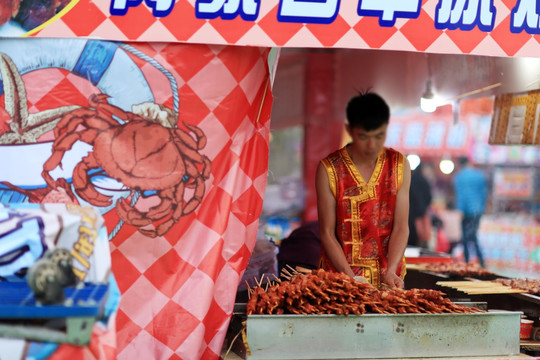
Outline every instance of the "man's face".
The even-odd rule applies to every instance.
[[[347,125],[347,130],[352,139],[352,145],[354,152],[362,156],[363,159],[376,160],[385,143],[388,124],[385,124],[380,127],[371,131],[367,131],[363,128],[355,127],[353,128]]]

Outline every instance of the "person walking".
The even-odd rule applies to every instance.
[[[480,266],[485,267],[484,258],[478,241],[477,234],[481,217],[484,213],[486,204],[488,191],[486,178],[483,172],[473,166],[465,156],[458,159],[459,169],[453,179],[454,191],[456,199],[456,207],[463,213],[462,224],[462,241],[465,261],[468,263],[470,259],[470,251],[473,247],[479,262]]]

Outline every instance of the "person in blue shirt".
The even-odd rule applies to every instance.
[[[486,178],[483,172],[472,165],[466,157],[458,158],[459,170],[453,178],[454,191],[456,199],[456,207],[463,213],[462,226],[462,239],[465,261],[469,263],[470,255],[470,247],[473,247],[481,267],[485,267],[484,258],[477,238],[477,234],[481,217],[485,210],[488,192],[488,188]]]

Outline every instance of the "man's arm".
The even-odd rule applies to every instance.
[[[386,272],[381,279],[383,283],[393,287],[404,288],[404,282],[396,273],[403,257],[407,245],[409,233],[408,223],[409,209],[409,195],[411,172],[409,162],[405,159],[404,166],[403,182],[397,194],[395,211],[394,213],[393,226],[389,241],[388,254],[388,267]]]
[[[347,261],[342,248],[335,234],[337,214],[336,213],[336,201],[330,187],[329,182],[328,175],[325,168],[320,162],[317,169],[316,178],[317,203],[319,227],[320,229],[321,242],[327,257],[337,271],[342,272],[354,278],[353,272]]]

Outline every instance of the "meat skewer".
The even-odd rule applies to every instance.
[[[529,293],[533,295],[540,295],[540,279],[512,279],[498,278],[494,280],[494,281],[503,285],[512,287],[512,288],[525,290]]]
[[[389,314],[418,313],[463,313],[482,312],[478,309],[455,304],[448,299],[444,298],[445,294],[437,290],[419,289],[404,290],[398,289],[380,290],[369,284],[358,282],[343,273],[328,272],[321,269],[309,273],[287,272],[291,275],[290,280],[273,284],[263,289],[260,285],[250,291],[251,295],[247,304],[247,314],[337,314],[341,315],[373,313]]]

